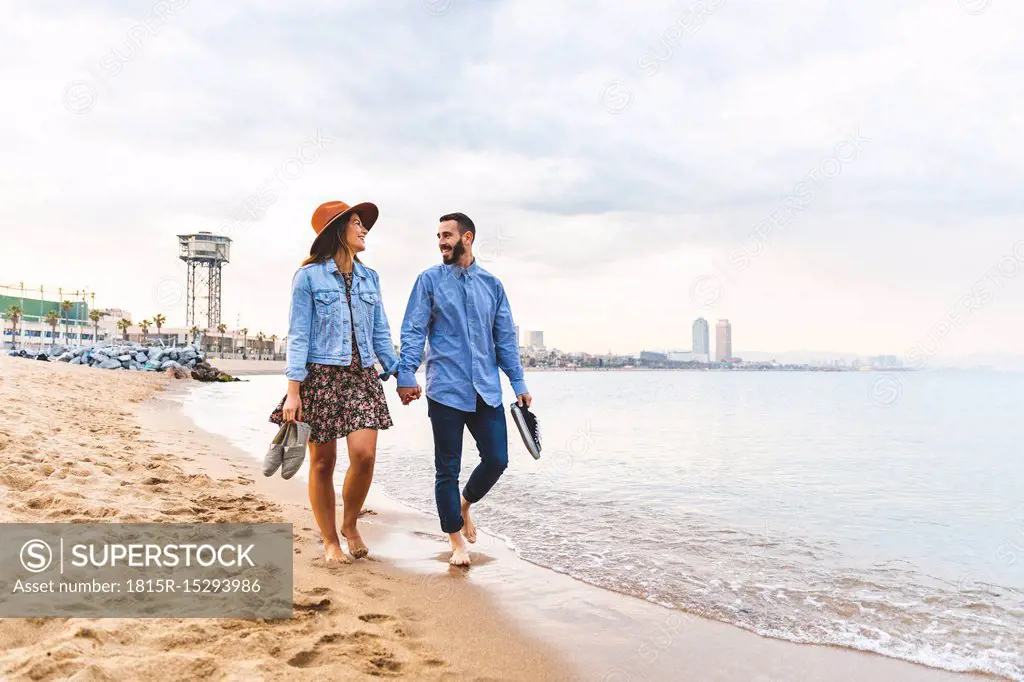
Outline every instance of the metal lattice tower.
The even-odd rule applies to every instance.
[[[179,235],[179,258],[186,263],[186,327],[196,326],[202,329],[214,329],[221,323],[221,299],[222,265],[229,262],[231,238],[201,231],[195,234]],[[197,317],[196,302],[197,294],[201,299],[206,298],[205,325],[201,323],[202,319]]]

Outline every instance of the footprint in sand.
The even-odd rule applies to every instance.
[[[365,622],[369,623],[373,623],[393,620],[393,617],[388,615],[376,613],[371,613],[369,614],[363,614],[358,616],[359,619]]]
[[[301,601],[293,603],[293,608],[298,611],[315,612],[321,612],[328,611],[332,601],[328,598],[324,598],[316,601]]]
[[[331,592],[330,588],[322,587],[323,586],[318,586],[302,592],[302,594],[309,596],[318,596],[330,593]]]
[[[304,650],[294,655],[287,661],[288,665],[299,668],[305,668],[313,666],[319,657],[318,651],[312,650]]]

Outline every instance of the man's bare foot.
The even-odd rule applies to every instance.
[[[467,548],[461,534],[457,532],[449,534],[449,536],[453,552],[449,562],[452,566],[470,566],[470,559]]]
[[[461,499],[461,513],[464,520],[464,525],[461,531],[469,543],[476,543],[476,529],[470,514],[470,503],[468,503],[463,496]]]
[[[336,544],[325,544],[325,563],[340,563],[347,564],[352,562],[344,554],[340,546]]]
[[[342,534],[345,538],[348,546],[349,552],[356,559],[362,558],[367,556],[369,552],[368,548],[362,539],[357,529],[347,530],[342,528]]]

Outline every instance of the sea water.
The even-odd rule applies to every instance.
[[[529,456],[507,411],[514,397],[506,384],[504,406],[509,431],[510,466],[497,486],[475,510],[476,524],[508,540],[522,558],[594,585],[727,622],[770,637],[856,648],[952,670],[978,670],[1024,680],[1024,465],[1017,428],[1024,403],[1024,374],[983,371],[930,371],[901,374],[807,372],[583,371],[527,373],[544,448],[539,461]],[[395,427],[380,433],[374,487],[409,505],[434,514],[432,437],[424,399],[402,407],[392,379],[384,385]],[[277,428],[266,420],[286,389],[283,376],[253,376],[243,382],[196,387],[185,407],[201,428],[221,433],[260,459]],[[475,445],[467,430],[463,458],[463,482],[477,461]]]

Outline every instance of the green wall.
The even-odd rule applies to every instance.
[[[32,320],[36,318],[44,319],[50,309],[56,311],[61,319],[79,320],[87,323],[89,311],[87,303],[82,301],[72,302],[72,308],[65,313],[61,308],[59,301],[41,300],[27,296],[24,298],[0,295],[0,314],[6,315],[7,311],[12,305],[22,307],[23,316]]]

